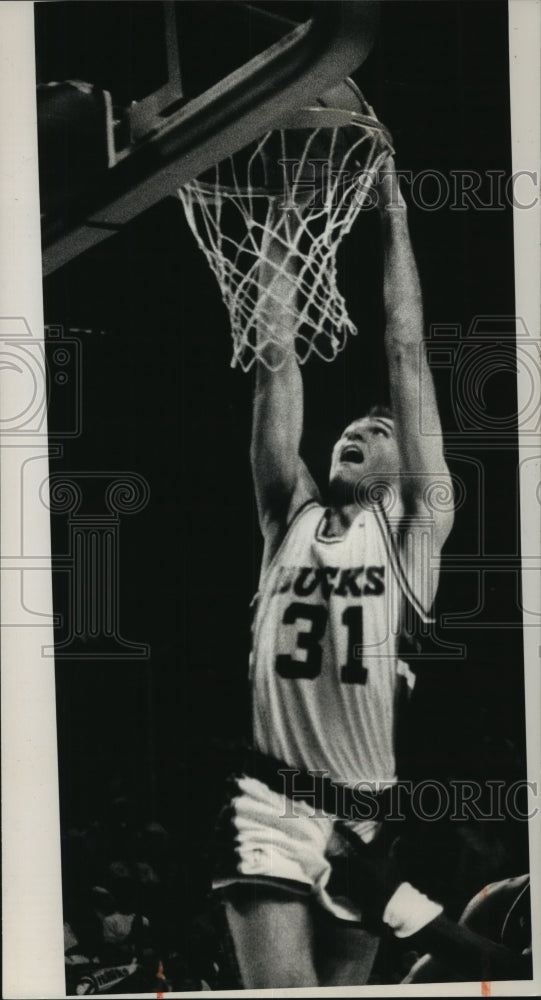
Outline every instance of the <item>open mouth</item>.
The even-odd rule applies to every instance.
[[[364,454],[361,448],[355,445],[347,445],[342,451],[340,457],[340,461],[357,464],[361,464],[364,460]]]

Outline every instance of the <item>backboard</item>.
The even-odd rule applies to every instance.
[[[120,229],[123,225],[222,158],[233,153],[333,86],[362,64],[373,44],[377,17],[376,0],[325,0],[313,4],[175,3],[126,2],[121,4],[87,3],[36,4],[36,42],[39,92],[46,98],[39,116],[43,253],[44,274],[48,274]],[[61,197],[51,196],[51,178],[59,175],[54,164],[47,169],[47,158],[65,147],[79,129],[77,162],[96,165],[73,178],[63,178]],[[70,20],[70,48],[58,44],[55,21],[64,25]],[[81,118],[91,109],[88,136],[80,134]],[[80,55],[71,43],[78,37],[86,39]],[[96,46],[88,45],[88,37],[96,37]],[[115,7],[115,23],[112,29],[111,8]],[[54,107],[61,97],[65,106]],[[246,63],[246,51],[254,52]]]

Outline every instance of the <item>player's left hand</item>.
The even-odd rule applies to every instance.
[[[383,914],[387,903],[402,880],[398,864],[398,855],[399,837],[394,840],[389,851],[385,856],[375,857],[370,851],[346,825],[338,822],[335,826],[335,830],[345,848],[348,861],[348,891],[362,913],[362,926],[366,930],[379,935],[383,928]]]

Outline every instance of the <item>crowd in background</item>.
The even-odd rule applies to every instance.
[[[228,964],[223,957],[220,909],[209,896],[197,901],[188,898],[186,872],[179,841],[162,824],[152,820],[137,826],[130,818],[129,799],[120,796],[111,802],[109,814],[65,831],[63,840],[64,932],[67,991],[71,994],[121,993],[187,991],[235,988],[239,983],[232,979]]]
[[[237,989],[240,985],[220,903],[211,893],[213,828],[211,820],[194,834],[187,820],[161,822],[162,817],[141,816],[134,805],[134,797],[118,787],[105,793],[99,808],[89,801],[88,814],[67,820],[63,834],[63,882],[66,979],[68,995]],[[400,833],[400,853],[406,875],[425,892],[443,903],[449,916],[458,919],[468,900],[487,883],[522,872],[523,831],[512,824],[477,820],[461,823],[408,823]],[[375,984],[399,983],[418,957],[390,935],[383,937],[371,980]]]

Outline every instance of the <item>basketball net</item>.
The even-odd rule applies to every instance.
[[[301,365],[313,354],[331,362],[344,347],[348,336],[357,333],[337,284],[337,253],[341,240],[348,233],[366,201],[379,168],[393,150],[390,135],[366,104],[367,114],[318,107],[302,110],[287,127],[268,133],[245,152],[222,161],[203,176],[184,185],[178,191],[190,227],[217,280],[230,317],[233,346],[232,366],[239,364],[246,372],[257,359],[273,371],[281,367],[291,350],[283,335],[284,324],[293,331],[296,355]],[[284,296],[284,276],[295,292]]]

